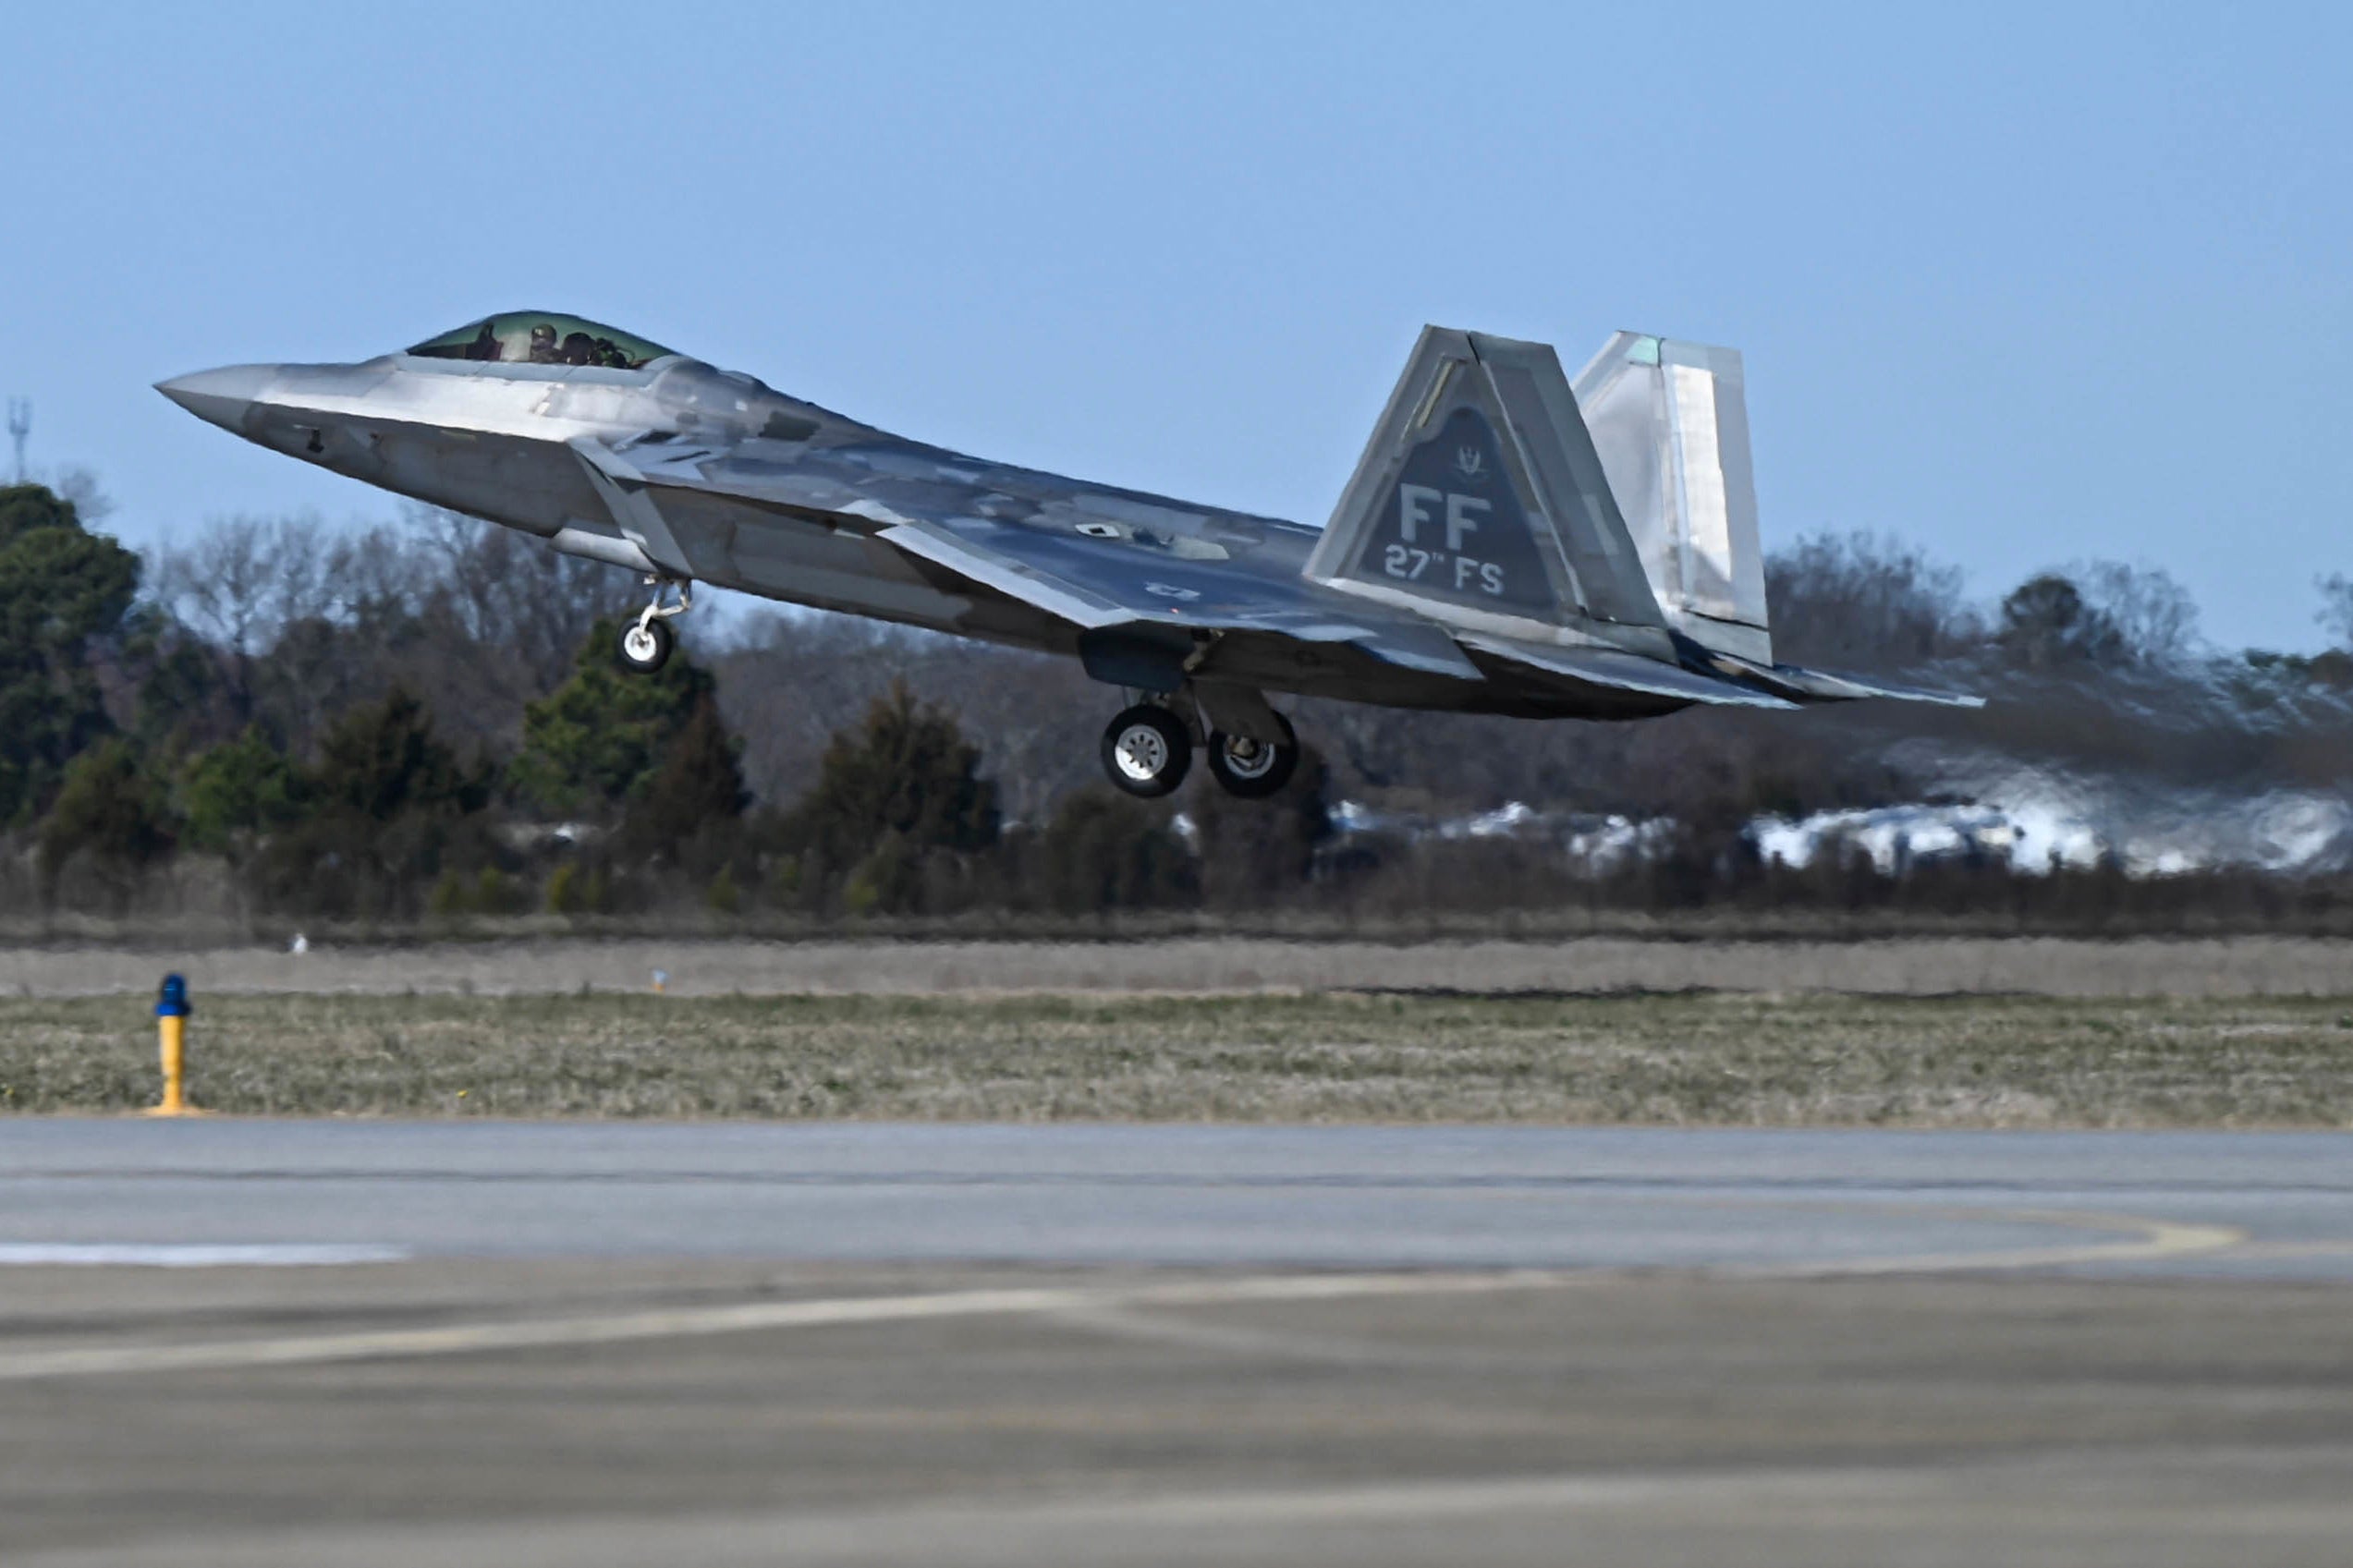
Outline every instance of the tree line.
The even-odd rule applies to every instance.
[[[1098,779],[1094,738],[1116,699],[1067,662],[828,615],[758,611],[687,626],[686,653],[649,678],[616,667],[613,637],[645,591],[629,575],[445,513],[347,531],[301,518],[226,518],[144,558],[90,527],[73,500],[30,484],[0,492],[0,910],[226,911],[248,918],[389,921],[532,913],[585,918],[698,906],[718,915],[811,918],[1138,908],[1404,913],[1588,903],[1652,907],[1932,899],[1982,906],[2085,899],[2148,907],[2193,900],[2188,885],[2127,887],[2112,873],[2034,882],[1969,865],[1890,881],[1842,862],[1795,874],[1761,864],[1742,834],[1756,817],[1926,799],[2007,766],[2162,791],[2343,790],[2353,758],[2353,654],[2221,653],[2200,641],[2191,598],[2161,572],[2095,561],[2033,575],[1988,609],[1968,602],[1957,572],[1884,537],[1816,534],[1769,561],[1776,654],[1789,662],[1970,686],[1998,699],[1979,712],[1869,705],[1781,715],[1701,710],[1640,724],[1539,723],[1301,700],[1288,704],[1311,755],[1274,802],[1238,803],[1204,785],[1158,804],[1119,796]],[[1335,831],[1340,800],[1439,817],[1525,801],[1666,822],[1653,853],[1603,876],[1518,845]],[[2353,580],[2318,583],[2322,624],[2353,641]],[[2266,891],[2238,878],[2232,899],[2335,897],[2316,884]]]

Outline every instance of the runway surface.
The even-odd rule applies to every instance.
[[[2327,1134],[2023,1134],[1515,1129],[547,1124],[56,1120],[0,1124],[0,1559],[13,1563],[1167,1562],[2338,1562],[2353,1529],[2352,1137]]]
[[[63,1120],[12,1125],[0,1144],[0,1248],[120,1246],[359,1247],[374,1256],[626,1257],[1344,1268],[1691,1268],[1812,1270],[2006,1259],[2024,1253],[2113,1270],[2353,1278],[2353,1136],[2299,1135],[1092,1126],[802,1125]]]

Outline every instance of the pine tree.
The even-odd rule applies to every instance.
[[[621,808],[650,783],[675,741],[715,688],[712,675],[679,653],[652,675],[618,669],[612,651],[618,633],[616,622],[603,619],[592,627],[575,659],[572,674],[558,689],[525,709],[523,747],[507,770],[507,784],[528,804],[545,814],[603,817]]]
[[[274,906],[333,915],[414,915],[425,892],[446,871],[471,873],[494,856],[482,814],[492,789],[488,771],[467,769],[433,732],[430,715],[413,695],[397,687],[381,702],[362,705],[339,719],[322,740],[319,763],[299,779],[305,814],[298,826],[272,840],[257,864],[257,890]]]
[[[894,833],[914,847],[969,851],[989,847],[997,838],[998,818],[994,784],[978,777],[980,749],[967,742],[952,718],[940,709],[919,705],[903,680],[872,704],[860,727],[835,734],[823,759],[819,781],[793,813],[796,836],[839,866],[861,861]]]
[[[164,790],[142,768],[128,743],[112,738],[82,753],[68,768],[56,801],[43,824],[39,841],[39,864],[45,895],[54,899],[60,875],[68,862],[81,856],[116,898],[126,897],[146,869],[170,853],[175,840]]]
[[[180,776],[179,793],[186,819],[186,840],[190,845],[240,858],[262,834],[294,821],[301,812],[301,784],[290,760],[255,725],[250,725],[239,736],[201,753],[189,760]]]
[[[725,859],[748,801],[738,761],[738,749],[718,714],[715,702],[706,697],[696,704],[689,722],[668,747],[661,765],[629,808],[619,836],[625,855],[660,859],[704,873]]]
[[[140,561],[110,538],[86,530],[72,503],[38,485],[0,486],[0,825],[27,819],[56,785],[68,761],[110,728],[99,689],[85,655],[90,643],[116,632],[131,607],[139,580]]]
[[[1162,906],[1187,902],[1198,892],[1191,853],[1171,827],[1171,813],[1164,803],[1149,803],[1103,788],[1090,788],[1066,798],[1035,843],[1036,873],[1042,891],[1055,908],[1073,915],[1114,909]]]
[[[955,857],[992,847],[998,838],[999,820],[994,784],[977,775],[981,755],[945,711],[918,703],[905,682],[896,682],[888,694],[873,701],[860,727],[836,733],[824,754],[817,784],[784,820],[775,836],[807,878],[814,868],[847,868],[841,887],[846,906],[859,913],[911,911],[924,906],[935,872],[952,877],[959,872]]]

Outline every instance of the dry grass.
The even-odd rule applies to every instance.
[[[191,1034],[192,1093],[200,1104],[238,1112],[514,1116],[1602,1123],[1986,1126],[2353,1126],[2353,1017],[2344,1001],[2101,1001],[1694,994],[1504,997],[1367,994],[1158,997],[693,997],[607,994],[518,996],[204,996]],[[154,1033],[143,1005],[128,999],[0,1000],[0,1105],[22,1111],[116,1111],[150,1101],[155,1091]]]
[[[1382,989],[1484,993],[1717,991],[1916,995],[2021,993],[2075,997],[2335,995],[2353,991],[2353,941],[2280,937],[2127,940],[1909,938],[1847,942],[1664,941],[1605,937],[1384,942],[1224,936],[1132,941],[706,940],[673,938],[547,939],[401,945],[320,945],[299,956],[281,948],[87,945],[0,947],[0,994],[30,998],[151,993],[165,969],[183,970],[197,991],[509,994],[645,990],[653,969],[667,970],[674,995],[784,994],[951,995],[1176,992],[1199,994]]]

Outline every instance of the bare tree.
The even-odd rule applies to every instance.
[[[116,510],[116,504],[104,492],[95,472],[88,468],[77,465],[66,465],[56,470],[50,483],[51,491],[74,506],[79,518],[85,527],[93,527]]]
[[[567,554],[513,530],[444,509],[411,508],[405,522],[422,548],[434,553],[442,569],[440,592],[470,642],[495,648],[519,661],[536,695],[563,681],[583,637],[597,620],[640,609],[650,591],[627,569]]]
[[[2314,581],[2323,600],[2323,606],[2315,614],[2315,621],[2330,633],[2336,647],[2353,646],[2353,578],[2342,573],[2332,573]]]
[[[2145,565],[2099,560],[2071,565],[2065,571],[2079,587],[2087,602],[2105,615],[2123,640],[2128,660],[2152,666],[2169,664],[2191,656],[2199,647],[2197,606],[2188,592],[2164,570]]]
[[[1983,626],[1961,595],[1962,576],[1957,568],[1932,561],[1921,550],[1888,536],[1861,531],[1846,534],[1816,533],[1769,557],[1765,567],[1775,652],[1801,662],[1817,662],[1864,671],[1924,664],[1965,651],[1982,638]]]
[[[330,553],[321,541],[322,523],[311,514],[267,518],[241,516],[213,520],[190,544],[160,551],[150,581],[150,594],[189,628],[226,655],[232,697],[242,715],[252,711],[254,660],[279,642],[291,624],[326,615],[334,605]]]
[[[413,508],[403,522],[337,531],[311,515],[215,519],[186,544],[162,552],[150,584],[152,599],[219,653],[241,718],[265,716],[290,743],[303,747],[326,720],[356,702],[375,699],[396,683],[430,698],[446,735],[480,749],[510,746],[519,732],[521,707],[559,684],[597,618],[636,604],[641,590],[628,572],[561,555],[536,541],[495,526],[430,508]]]

